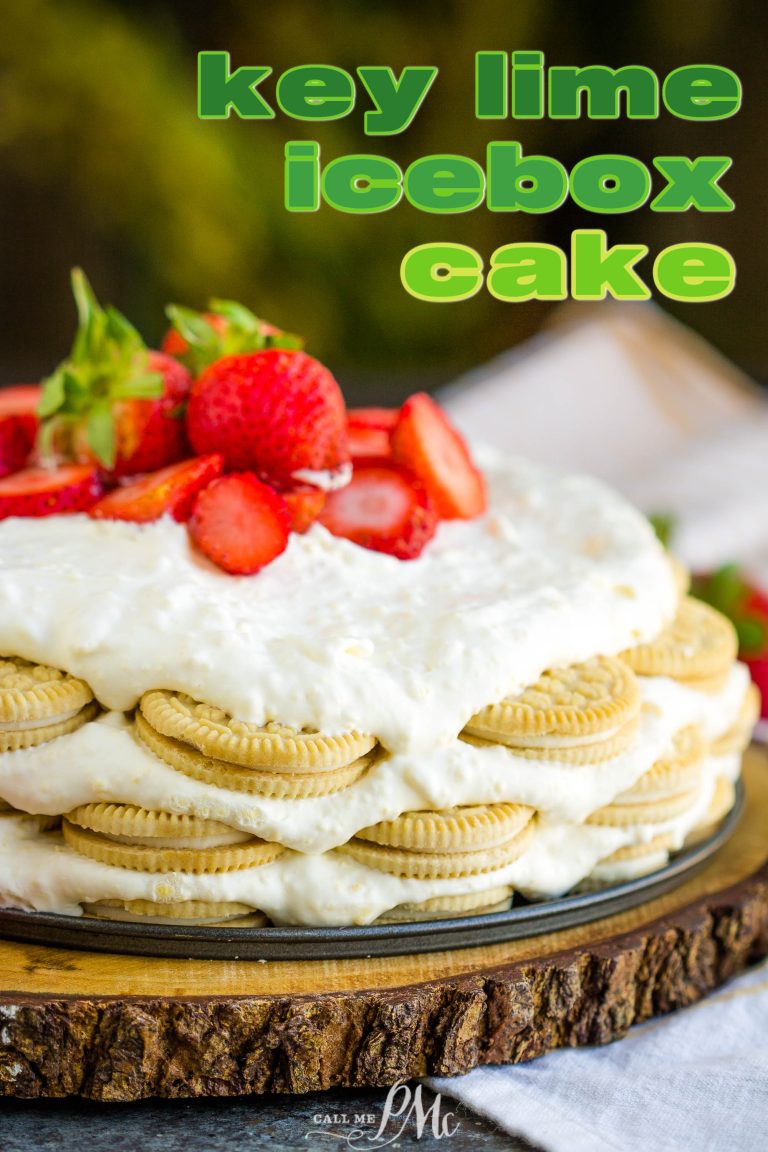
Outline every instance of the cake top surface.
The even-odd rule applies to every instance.
[[[669,564],[646,519],[614,492],[591,478],[557,474],[524,461],[487,454],[482,460],[490,493],[489,512],[478,520],[443,523],[420,558],[405,563],[332,536],[317,524],[305,535],[293,535],[286,552],[255,578],[227,576],[191,548],[185,528],[169,518],[143,525],[73,515],[39,520],[12,518],[0,523],[0,651],[61,668],[87,681],[106,708],[128,710],[149,688],[174,688],[256,724],[272,720],[332,733],[353,729],[373,733],[391,750],[426,748],[453,739],[474,711],[535,681],[544,669],[617,652],[654,636],[675,612],[676,594]]]

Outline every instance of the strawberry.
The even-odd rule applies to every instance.
[[[416,558],[435,533],[438,517],[429,497],[423,487],[398,468],[388,464],[365,464],[356,468],[349,484],[344,488],[329,494],[319,520],[332,534],[348,539],[366,548],[388,554],[403,560]]]
[[[43,420],[42,447],[44,454],[54,451],[83,462],[98,462],[108,474],[118,477],[159,469],[189,455],[182,412],[191,386],[191,376],[180,363],[166,354],[147,349],[135,328],[112,307],[101,309],[83,273],[77,268],[71,276],[79,317],[78,330],[71,354],[44,383],[40,411]]]
[[[187,427],[190,440],[197,454],[223,453],[226,469],[252,471],[279,489],[290,489],[300,483],[325,488],[344,481],[349,462],[344,401],[336,380],[322,364],[301,351],[269,349],[247,355],[229,356],[210,365],[194,384],[187,412]]]
[[[289,537],[289,515],[284,499],[250,472],[228,474],[215,480],[197,496],[189,524],[190,535],[199,548],[210,560],[228,573],[239,575],[253,574],[272,561],[285,550]]]
[[[399,410],[395,408],[373,407],[349,409],[347,414],[348,428],[353,429],[376,429],[391,432],[397,424]]]
[[[37,407],[40,397],[40,389],[38,385],[19,385],[0,389],[0,477],[13,473],[25,467],[29,461],[36,439],[39,422],[37,416]]]
[[[196,376],[212,363],[226,356],[260,351],[267,348],[300,349],[304,342],[297,336],[287,333],[254,315],[249,309],[233,301],[212,299],[209,303],[209,311],[201,312],[175,305],[169,305],[166,311],[172,327],[167,331],[162,344],[163,351],[176,357]]]
[[[471,519],[483,513],[487,505],[486,489],[483,477],[473,462],[466,443],[436,403],[426,393],[417,393],[409,398],[401,408],[397,424],[392,434],[392,459],[421,481],[435,504],[439,516],[443,519]]]
[[[138,522],[155,521],[168,512],[178,521],[188,521],[197,493],[223,472],[223,460],[221,456],[214,455],[206,457],[199,457],[171,465],[157,472],[151,473],[136,481],[116,488],[98,501],[88,512],[91,517],[97,519],[111,519]]]
[[[308,486],[302,486],[281,493],[289,512],[291,532],[304,533],[318,517],[324,506],[326,499],[326,494],[320,489]]]
[[[13,516],[26,517],[43,517],[56,514],[84,512],[100,498],[103,488],[97,468],[87,465],[67,465],[52,471],[46,468],[29,468],[0,480],[0,520]]]
[[[22,385],[14,385],[0,388],[0,418],[10,415],[19,415],[36,416],[42,392],[41,386],[37,384],[26,384]]]
[[[390,435],[387,431],[371,427],[363,427],[348,425],[348,449],[354,466],[361,462],[377,460],[385,461],[391,457]]]

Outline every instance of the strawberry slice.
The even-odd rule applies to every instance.
[[[256,573],[282,553],[288,544],[290,525],[288,509],[282,497],[251,473],[231,473],[215,480],[197,496],[189,525],[190,535],[202,552],[216,565],[231,574],[246,575]]]
[[[118,487],[98,501],[89,511],[91,518],[143,522],[155,521],[168,512],[176,520],[182,522],[190,518],[196,494],[223,472],[223,458],[219,455],[211,455],[181,462],[150,474],[132,483]]]
[[[347,417],[349,429],[374,429],[391,432],[397,424],[399,414],[399,410],[395,408],[372,407],[348,409]]]
[[[322,490],[308,486],[303,486],[281,493],[288,509],[291,531],[301,534],[307,531],[313,522],[317,519],[325,504],[326,496]]]
[[[14,473],[25,467],[29,461],[36,440],[39,423],[36,412],[40,397],[40,387],[36,385],[20,385],[0,389],[0,477]]]
[[[36,384],[16,385],[0,388],[0,418],[10,415],[24,415],[36,417],[42,391],[41,385]]]
[[[375,461],[385,461],[391,458],[390,434],[386,430],[370,427],[348,426],[348,449],[354,466],[357,462]]]
[[[441,519],[471,519],[483,513],[487,505],[485,481],[473,462],[466,443],[435,402],[426,393],[417,393],[408,399],[401,409],[397,424],[392,434],[392,452],[393,460],[419,479],[434,503]]]
[[[97,469],[89,465],[70,465],[54,470],[43,468],[29,468],[0,480],[0,520],[13,516],[28,517],[43,517],[55,514],[82,512],[91,507],[99,498],[103,491],[101,479]]]
[[[355,469],[350,483],[345,487],[329,494],[319,520],[332,534],[348,539],[361,546],[406,560],[416,558],[435,533],[438,517],[426,491],[398,468],[388,464],[364,465]]]

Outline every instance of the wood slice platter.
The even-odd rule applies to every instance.
[[[399,956],[291,961],[187,960],[91,953],[0,940],[0,1095],[25,1097],[77,1095],[107,1101],[128,1101],[144,1097],[228,1096],[270,1092],[300,1093],[340,1086],[384,1086],[416,1076],[458,1074],[481,1064],[525,1061],[555,1047],[605,1043],[622,1036],[632,1024],[692,1003],[752,962],[768,954],[768,755],[753,747],[744,761],[745,813],[734,835],[705,867],[679,887],[627,911],[547,935],[446,951]]]

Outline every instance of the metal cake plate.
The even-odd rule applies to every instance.
[[[566,929],[627,910],[671,890],[703,867],[732,835],[744,807],[743,788],[739,782],[735,806],[713,835],[675,854],[665,867],[639,878],[593,892],[571,895],[555,900],[517,904],[508,911],[450,919],[381,925],[345,927],[263,927],[259,928],[195,927],[129,923],[7,909],[0,910],[0,936],[33,943],[92,951],[189,959],[242,960],[315,960],[392,955],[449,950],[525,938]]]

